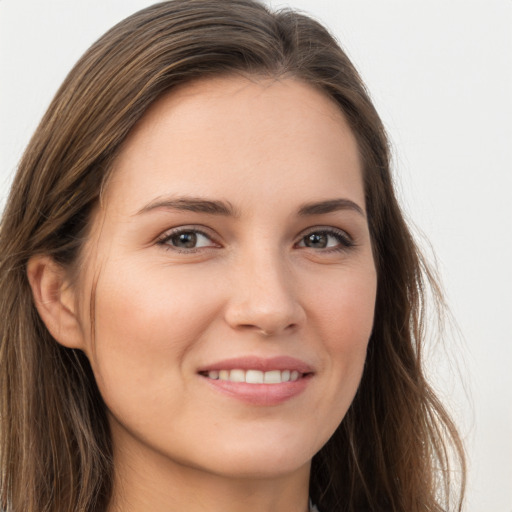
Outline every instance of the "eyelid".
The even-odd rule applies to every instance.
[[[178,252],[189,253],[202,249],[207,249],[220,247],[221,245],[217,240],[215,235],[211,233],[211,230],[203,226],[197,225],[181,225],[167,230],[157,238],[156,243],[158,245],[164,246],[166,249]],[[209,246],[186,249],[175,247],[167,243],[172,237],[182,233],[186,233],[189,232],[196,233],[207,238],[213,243]]]
[[[214,232],[213,234],[211,229],[201,225],[181,225],[169,229],[162,233],[156,240],[156,244],[162,246],[166,249],[180,253],[190,253],[213,248],[218,248],[222,246]],[[336,227],[319,225],[321,226],[313,226],[301,232],[293,246],[303,248],[312,249],[316,252],[333,252],[346,250],[356,245],[353,238],[347,231]],[[211,241],[211,245],[186,249],[174,246],[168,243],[171,238],[181,233],[187,232],[192,232],[203,236],[207,238]],[[340,243],[333,247],[317,248],[317,249],[298,245],[309,235],[314,233],[323,234],[335,237]]]
[[[295,244],[296,246],[304,240],[309,235],[316,233],[330,235],[336,237],[340,241],[341,247],[329,247],[321,249],[315,249],[313,250],[328,252],[328,251],[345,250],[355,246],[355,242],[352,236],[345,230],[331,226],[313,226],[303,231]]]

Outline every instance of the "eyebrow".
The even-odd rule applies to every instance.
[[[158,199],[149,203],[136,213],[137,215],[152,211],[156,209],[163,209],[187,211],[201,213],[216,215],[238,217],[239,214],[231,203],[223,201],[192,197],[180,197],[176,198]]]
[[[149,212],[158,209],[163,209],[187,211],[215,215],[236,217],[240,217],[239,211],[229,202],[217,200],[212,200],[196,197],[178,197],[174,198],[158,199],[149,203],[137,212],[137,215]],[[363,209],[356,203],[348,199],[342,198],[308,203],[302,205],[298,211],[298,216],[309,216],[326,214],[342,210],[352,210],[365,217]]]
[[[324,201],[308,203],[301,206],[299,210],[299,216],[305,216],[325,214],[343,210],[352,210],[365,217],[365,214],[362,208],[356,203],[348,199],[341,198]]]

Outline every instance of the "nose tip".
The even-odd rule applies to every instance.
[[[299,325],[298,316],[293,310],[285,311],[282,304],[275,308],[264,307],[266,308],[256,307],[253,303],[240,303],[235,307],[230,308],[227,315],[228,324],[233,328],[239,330],[255,332],[263,337],[269,337],[284,333],[294,331]]]
[[[239,274],[233,277],[231,294],[228,306],[226,310],[226,321],[233,329],[254,332],[264,337],[269,337],[294,331],[299,328],[303,321],[305,314],[295,291],[293,280],[277,266],[265,267],[264,272],[257,272],[253,269],[249,272],[245,273],[245,277]]]

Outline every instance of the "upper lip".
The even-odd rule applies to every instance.
[[[280,356],[267,358],[255,356],[243,356],[222,360],[206,365],[198,370],[199,373],[214,371],[239,369],[244,370],[256,370],[265,371],[278,370],[282,371],[287,370],[295,370],[303,374],[312,373],[313,369],[310,365],[299,359],[288,356]]]

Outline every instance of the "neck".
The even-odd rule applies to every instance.
[[[308,512],[309,465],[287,474],[258,476],[252,475],[242,476],[220,475],[172,462],[157,453],[150,460],[146,453],[143,460],[134,453],[115,453],[114,493],[108,512],[178,512],[304,512]]]

